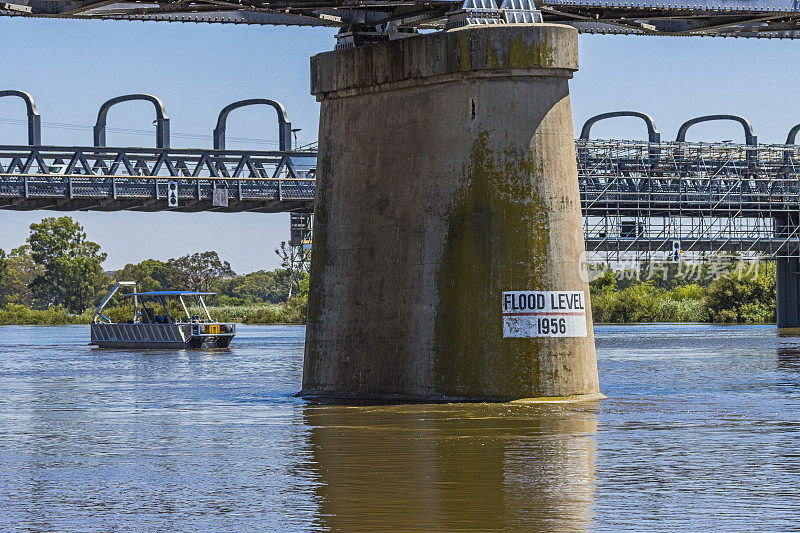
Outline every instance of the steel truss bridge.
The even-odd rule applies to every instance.
[[[577,139],[576,144],[587,253],[590,260],[621,261],[633,258],[666,259],[677,245],[684,254],[737,254],[778,257],[800,250],[800,147],[789,145],[746,145]],[[305,212],[313,211],[316,151],[253,152],[249,151],[27,146],[0,146],[0,208],[17,210],[100,211],[132,211]],[[178,206],[168,206],[169,183],[177,183]],[[226,195],[226,201],[215,204],[214,191]]]
[[[780,145],[758,146],[756,158],[747,145],[678,143],[578,139],[577,143],[579,176],[587,251],[591,260],[620,261],[633,258],[668,259],[677,241],[682,252],[776,256],[792,253],[800,248],[800,147]],[[1,146],[0,151],[0,208],[13,210],[104,211],[132,211],[305,212],[313,212],[315,151],[266,152],[125,148]],[[169,183],[177,183],[178,206],[168,206]],[[227,196],[227,202],[214,201],[214,190]]]
[[[67,211],[93,210],[104,211],[158,211],[167,209],[185,212],[207,211],[234,212],[247,211],[269,213],[313,210],[315,183],[313,169],[316,164],[316,153],[308,151],[245,151],[225,150],[20,146],[1,146],[0,151],[0,208],[22,210],[45,209]],[[177,206],[168,205],[171,184],[177,187]]]
[[[774,258],[796,256],[800,245],[800,148],[794,144],[800,125],[791,128],[783,145],[760,145],[751,125],[744,117],[732,115],[711,115],[688,120],[680,127],[675,141],[663,142],[652,118],[641,112],[622,111],[600,114],[587,120],[576,143],[579,182],[588,261],[618,261],[647,259],[701,259],[710,255],[730,255]],[[618,117],[636,117],[644,120],[648,133],[648,141],[590,140],[590,129],[597,121]],[[739,122],[744,131],[745,143],[690,143],[685,140],[689,127],[699,123],[718,120]]]
[[[620,261],[631,259],[669,259],[676,250],[688,257],[700,258],[705,255],[727,255],[779,257],[794,255],[800,247],[798,216],[800,212],[800,147],[780,145],[761,145],[757,147],[729,144],[665,143],[613,140],[577,140],[579,179],[587,253],[589,260]]]
[[[685,259],[724,255],[777,258],[795,256],[800,248],[800,148],[794,144],[800,125],[791,129],[783,145],[760,145],[749,121],[733,114],[692,118],[681,126],[675,141],[663,142],[652,118],[640,112],[622,111],[593,116],[585,124],[575,145],[588,261],[609,261],[674,259],[676,252]],[[31,96],[21,91],[0,91],[0,95],[22,98],[28,113],[28,145],[0,146],[0,208],[18,210],[46,209],[64,211],[89,210],[264,212],[312,213],[315,188],[316,151],[291,148],[291,125],[281,104],[267,99],[243,100],[222,109],[211,137],[214,149],[170,149],[169,122],[162,102],[152,95],[127,95],[111,99],[101,106],[94,129],[94,147],[50,147],[41,143],[41,119]],[[156,112],[156,149],[105,147],[106,118],[110,107],[135,99],[151,102]],[[239,108],[265,104],[277,110],[279,151],[225,150],[227,116]],[[647,128],[648,141],[591,140],[591,128],[597,121],[630,116],[642,119]],[[691,143],[684,140],[691,125],[712,120],[737,121],[744,129],[745,143]]]
[[[163,103],[155,95],[131,94],[110,99],[101,105],[94,129],[94,145],[89,147],[67,147],[43,146],[41,142],[41,118],[31,95],[21,90],[0,91],[0,97],[18,97],[26,104],[28,128],[28,145],[0,147],[0,208],[22,210],[45,209],[68,211],[83,210],[116,211],[120,210],[153,211],[168,209],[179,211],[261,212],[312,211],[315,187],[316,151],[291,148],[291,126],[282,103],[267,99],[251,99],[233,103],[222,109],[212,134],[213,149],[170,149],[169,122]],[[265,104],[277,112],[279,151],[246,151],[225,149],[227,117],[236,109]],[[107,113],[112,106],[133,100],[148,101],[154,106],[156,116],[155,149],[106,147]]]

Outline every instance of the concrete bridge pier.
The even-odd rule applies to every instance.
[[[779,328],[793,328],[800,327],[800,254],[795,254],[788,257],[781,257],[776,259],[776,280],[777,324]]]
[[[321,103],[318,170],[311,283],[302,395],[315,396],[437,401],[504,401],[530,398],[587,399],[600,398],[588,286],[579,268],[584,249],[568,83],[577,66],[577,31],[561,24],[474,26],[319,54],[311,59],[311,90]]]
[[[800,250],[791,251],[783,250],[782,257],[776,258],[776,292],[777,324],[778,328],[789,328],[800,327]],[[800,222],[795,214],[779,217],[774,219],[776,237],[788,237]]]

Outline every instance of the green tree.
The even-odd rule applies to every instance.
[[[606,270],[600,275],[591,280],[590,285],[591,295],[609,294],[617,291],[617,280],[614,272],[610,269]]]
[[[93,303],[97,291],[108,282],[108,277],[103,273],[101,264],[106,258],[106,254],[101,252],[98,244],[88,240],[82,226],[68,216],[47,218],[30,226],[31,233],[27,241],[33,261],[43,269],[35,276],[30,285],[34,299],[40,306],[61,305],[73,312],[80,313]]]
[[[34,278],[42,272],[42,268],[35,263],[30,255],[30,248],[27,244],[11,250],[5,258],[6,267],[5,276],[0,286],[0,305],[12,303],[29,307],[33,306],[33,297],[30,286]]]
[[[117,281],[136,281],[139,292],[165,290],[176,290],[185,289],[188,283],[187,279],[185,274],[173,265],[156,259],[147,259],[139,263],[126,265],[114,274]]]
[[[226,295],[246,301],[257,302],[267,302],[276,303],[285,301],[287,292],[286,283],[282,282],[281,277],[278,273],[262,270],[232,279],[225,285],[222,291]]]
[[[308,272],[304,272],[298,284],[298,291],[297,296],[307,299],[309,293],[310,287],[310,276]]]
[[[739,262],[731,267],[729,272],[713,281],[709,286],[707,300],[709,318],[714,322],[728,322],[747,323],[774,322],[776,318],[776,286],[775,265],[771,262],[762,262],[756,265],[747,266],[745,262]]]
[[[288,275],[288,300],[292,297],[293,290],[297,288],[301,277],[304,272],[308,272],[310,265],[310,251],[297,246],[292,246],[283,240],[275,251],[281,260],[281,265]]]
[[[6,252],[2,249],[0,249],[0,306],[6,305],[5,304],[8,296],[5,292],[9,277],[10,277],[8,264],[6,258]]]
[[[194,291],[208,291],[211,282],[222,277],[235,276],[235,273],[230,266],[229,262],[221,260],[216,251],[205,251],[207,252],[197,253],[170,260],[169,265],[174,268],[185,277],[186,282]]]

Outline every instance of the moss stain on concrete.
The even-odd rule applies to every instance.
[[[439,302],[435,324],[435,389],[440,394],[473,398],[500,399],[536,396],[539,372],[537,357],[541,341],[536,339],[504,339],[502,335],[501,297],[504,290],[546,290],[545,270],[546,253],[549,242],[549,225],[544,203],[538,195],[532,153],[510,145],[496,150],[485,131],[478,134],[472,146],[468,166],[463,170],[462,185],[447,215],[447,236],[436,281]]]
[[[459,71],[467,71],[471,69],[469,38],[468,32],[458,32],[459,44]]]
[[[498,68],[500,64],[498,55],[496,50],[492,43],[488,35],[486,38],[486,68]]]
[[[539,41],[532,42],[528,44],[523,36],[519,35],[509,39],[509,68],[535,68],[539,67],[543,68],[552,67],[553,63],[553,50],[546,35]]]

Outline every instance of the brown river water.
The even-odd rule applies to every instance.
[[[601,387],[609,399],[594,403],[525,406],[505,404],[322,405],[292,397],[300,389],[304,327],[242,326],[230,350],[160,351],[102,350],[87,346],[88,327],[0,327],[0,531],[586,531],[784,531],[800,529],[800,336],[783,335],[771,326],[644,325],[595,327]]]

